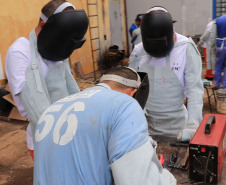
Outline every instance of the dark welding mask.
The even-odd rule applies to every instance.
[[[134,97],[138,102],[142,108],[143,110],[145,106],[148,98],[149,92],[149,83],[148,74],[144,72],[137,72],[140,77],[141,82],[140,86],[139,86],[137,91],[134,95]]]
[[[38,36],[37,41],[38,50],[41,56],[46,59],[53,61],[60,61],[65,59],[69,57],[74,50],[80,48],[84,43],[86,39],[84,37],[87,31],[88,27],[88,18],[84,10],[73,10],[69,11],[66,11],[51,15],[46,22]]]
[[[173,49],[174,43],[174,38],[173,23],[176,22],[172,20],[171,15],[167,12],[150,12],[143,15],[141,23],[141,31],[143,46],[145,51],[150,55],[154,57],[158,57],[159,58],[164,57],[169,54],[172,49]]]
[[[100,77],[100,82],[107,80],[112,81],[114,81],[129,87],[132,87],[137,89],[137,91],[134,95],[133,97],[136,99],[142,108],[143,109],[144,109],[146,102],[148,98],[149,92],[149,85],[148,74],[144,72],[137,72],[131,68],[130,69],[137,74],[137,79],[139,80],[132,80],[122,77],[118,75],[108,74],[102,75],[101,79]]]

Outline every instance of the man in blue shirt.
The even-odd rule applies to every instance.
[[[124,67],[118,67],[107,70],[100,79],[100,83],[93,87],[60,100],[51,105],[42,115],[36,127],[35,134],[34,185],[110,185],[114,183],[117,185],[123,185],[127,184],[134,185],[140,184],[144,185],[149,184],[176,184],[176,180],[170,172],[165,169],[163,169],[156,156],[154,142],[148,135],[146,118],[141,107],[133,97],[141,83],[139,75],[130,68]]]
[[[215,50],[216,50],[216,54],[215,61],[216,61],[214,73],[214,79],[215,83],[214,88],[216,90],[220,88],[225,89],[226,89],[226,15],[223,15],[214,20],[211,30],[210,44],[212,49]],[[222,69],[224,72],[223,78],[222,75]]]
[[[135,45],[140,43],[142,40],[141,38],[140,25],[142,15],[140,14],[138,14],[135,20],[135,24],[134,22],[130,27],[129,32],[132,39],[131,38],[132,48],[133,49]]]

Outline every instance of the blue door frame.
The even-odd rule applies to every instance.
[[[213,2],[212,5],[213,8],[212,13],[212,19],[214,20],[216,17],[216,0],[211,1]]]

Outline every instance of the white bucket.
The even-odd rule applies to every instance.
[[[226,89],[218,89],[216,93],[217,101],[217,112],[222,114],[226,114]]]

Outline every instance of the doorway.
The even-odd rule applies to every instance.
[[[122,50],[124,49],[123,38],[122,20],[121,10],[121,6],[120,1],[110,1],[109,4],[110,21],[111,35],[111,45],[116,45],[118,46],[120,50]]]

